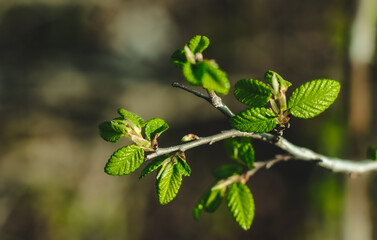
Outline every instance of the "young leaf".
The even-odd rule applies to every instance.
[[[248,230],[252,223],[254,216],[254,209],[255,211],[254,201],[251,193],[249,189],[245,184],[239,182],[231,184],[228,190],[227,197],[228,207],[233,216],[236,221],[244,230]]]
[[[229,139],[224,140],[224,144],[225,150],[227,154],[230,158],[235,160],[238,159],[238,149],[240,145],[240,144],[236,139],[232,138],[227,138]]]
[[[296,117],[305,119],[314,117],[321,113],[325,110],[334,102],[337,97],[340,90],[340,83],[334,80],[326,79],[317,79],[305,83],[298,87],[292,94],[290,98],[288,103],[290,110],[291,114]]]
[[[143,163],[144,159],[144,151],[138,146],[133,145],[129,145],[124,147],[123,147],[114,152],[106,164],[104,169],[107,174],[112,175],[125,175],[130,173],[136,170]]]
[[[268,109],[264,108],[251,108],[247,109],[231,118],[230,122],[233,128],[241,131],[248,132],[252,132],[259,133],[268,132],[274,129],[276,125],[276,117],[272,111]]]
[[[211,213],[217,210],[221,203],[224,196],[224,192],[223,189],[211,190],[206,191],[204,195],[201,198],[196,206],[195,206],[193,214],[195,219],[198,219],[200,211],[204,209],[206,212],[210,212]]]
[[[152,172],[160,167],[162,167],[161,166],[165,160],[170,158],[170,155],[166,154],[164,155],[159,157],[148,164],[142,171],[140,177],[139,175],[139,180],[140,180],[151,173]]]
[[[178,155],[177,156],[177,161],[176,163],[177,167],[179,170],[181,174],[181,175],[186,176],[190,176],[191,172],[191,170],[187,162],[183,158]]]
[[[230,158],[242,163],[243,163],[250,169],[254,168],[253,167],[254,159],[255,157],[254,150],[250,141],[250,138],[242,138],[240,142],[235,139],[227,139],[224,141],[225,149],[227,153]]]
[[[213,171],[213,175],[218,179],[225,179],[231,176],[236,175],[241,173],[243,168],[240,165],[236,164],[225,164],[220,166]]]
[[[157,134],[159,135],[165,131],[169,128],[168,124],[162,119],[158,118],[153,118],[149,120],[148,121],[145,125],[145,133],[147,140],[151,140],[154,139],[155,135]]]
[[[183,66],[183,67],[182,71],[184,76],[189,83],[193,85],[202,85],[202,80],[196,76],[196,72],[195,72],[197,68],[195,64],[191,64],[190,62],[186,62]]]
[[[185,54],[185,51],[181,49],[177,49],[172,55],[170,59],[170,61],[173,65],[177,67],[182,68],[183,66],[187,61]]]
[[[252,79],[243,79],[238,81],[235,85],[234,95],[238,101],[239,101],[247,105],[254,107],[261,107],[268,103],[269,100],[271,96],[271,91],[269,87],[267,85],[260,81]]]
[[[282,89],[286,89],[292,85],[289,81],[284,80],[280,75],[273,71],[270,70],[265,73],[265,78],[267,82],[274,86],[274,78],[275,78]]]
[[[238,150],[238,156],[239,160],[245,163],[249,169],[253,169],[254,167],[254,163],[255,155],[254,150],[251,144],[252,143],[243,143]]]
[[[144,126],[145,125],[145,121],[142,118],[135,114],[127,111],[127,110],[120,108],[119,107],[118,112],[121,116],[122,117],[129,120],[133,123],[139,128]]]
[[[206,36],[202,36],[198,35],[191,39],[187,45],[188,45],[188,47],[193,54],[200,53],[201,53],[208,47],[210,42],[208,38]]]
[[[224,95],[228,93],[230,88],[230,84],[227,78],[226,73],[219,69],[216,64],[210,61],[206,60],[199,62],[195,65],[197,65],[197,69],[195,71],[198,80],[199,79],[200,79],[204,88],[210,91],[215,91],[216,93]]]
[[[157,187],[158,201],[159,199],[160,204],[164,205],[168,203],[174,199],[177,194],[182,182],[182,176],[179,169],[174,165],[173,166],[173,162],[169,162],[164,168],[162,173],[159,178],[158,178],[156,183]]]
[[[367,155],[369,159],[373,161],[377,161],[377,148],[373,147],[369,147],[367,151]]]
[[[125,126],[113,121],[107,121],[105,122],[104,122],[99,125],[100,135],[104,140],[111,142],[117,142],[126,132],[126,128]]]

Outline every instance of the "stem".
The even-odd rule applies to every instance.
[[[149,160],[159,156],[173,152],[179,151],[183,152],[192,148],[207,144],[211,145],[216,142],[229,138],[240,137],[249,137],[270,143],[286,151],[298,160],[313,162],[317,164],[318,166],[329,169],[335,172],[341,172],[359,174],[377,170],[377,162],[369,160],[358,161],[354,161],[346,159],[334,158],[322,155],[303,147],[296,146],[284,138],[280,136],[276,142],[276,136],[268,133],[254,133],[242,132],[234,129],[230,129],[211,136],[200,138],[194,141],[166,148],[160,148],[145,157],[145,160]],[[186,87],[184,85],[177,83],[173,83],[172,86],[180,88],[206,100],[213,106],[219,110],[228,118],[235,116],[231,111],[213,91],[209,91],[209,96]],[[259,163],[254,163],[255,167],[246,174],[246,178],[250,177],[256,170],[254,170]],[[266,164],[270,163],[272,161],[267,161]],[[276,158],[274,163],[277,161]]]
[[[206,95],[202,93],[187,87],[182,84],[175,82],[171,85],[174,87],[176,87],[182,89],[199,97],[202,98],[208,102],[213,106],[220,111],[228,118],[230,118],[234,116],[234,115],[230,109],[223,103],[221,98],[220,97],[216,95],[216,93],[212,91],[208,91],[209,96]]]
[[[197,140],[187,143],[166,148],[160,148],[156,151],[146,156],[145,160],[150,160],[159,156],[178,151],[184,152],[188,150],[199,146],[208,144],[210,145],[214,143],[225,139],[237,137],[249,137],[270,143],[284,150],[300,161],[315,162],[318,166],[329,169],[335,172],[358,173],[358,174],[377,170],[377,162],[369,160],[359,161],[355,161],[344,159],[328,157],[317,153],[309,149],[297,146],[282,137],[279,138],[279,141],[275,141],[276,137],[274,135],[267,133],[262,133],[262,134],[242,132],[234,129],[230,129],[208,137],[202,137]]]

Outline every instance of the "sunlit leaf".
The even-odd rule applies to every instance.
[[[238,182],[239,183],[234,183],[230,185],[228,190],[227,197],[228,207],[231,213],[236,221],[244,230],[248,230],[252,223],[254,217],[254,213],[255,209],[254,202],[252,195],[249,189],[245,184]]]
[[[209,46],[210,42],[208,38],[209,37],[197,35],[191,39],[187,45],[190,50],[193,54],[200,53],[201,53]]]
[[[326,79],[317,79],[305,83],[298,87],[292,94],[290,98],[288,103],[290,110],[289,110],[292,115],[296,117],[305,119],[314,117],[321,113],[325,110],[334,102],[337,97],[340,90],[340,83],[334,80]]]
[[[110,158],[105,166],[105,172],[110,175],[125,175],[130,173],[136,170],[143,163],[144,159],[144,151],[138,146],[133,145],[129,145],[121,148],[114,152]]]
[[[181,185],[182,180],[182,176],[179,169],[174,164],[173,166],[173,162],[169,162],[163,169],[162,173],[157,180],[156,185],[157,183],[157,189],[158,199],[160,203],[160,204],[164,205],[168,203],[173,200],[176,196]]]
[[[267,85],[260,81],[252,79],[243,79],[238,81],[235,85],[234,95],[238,101],[239,101],[247,105],[254,107],[261,107],[268,103],[269,100],[271,96],[271,91],[269,87]]]
[[[159,157],[150,162],[142,171],[139,177],[139,181],[140,180],[151,173],[152,172],[159,168],[163,163],[165,160],[170,158],[170,155],[166,154],[164,155]]]
[[[139,116],[124,109],[120,108],[119,107],[118,112],[124,119],[128,119],[129,120],[133,123],[139,128],[144,126],[145,125],[145,121],[140,117]]]
[[[268,132],[274,129],[276,125],[276,117],[273,112],[269,109],[263,108],[251,108],[245,110],[231,118],[230,122],[231,122],[232,127],[238,130],[246,132],[252,132],[259,133]]]
[[[150,140],[154,139],[155,135],[157,134],[159,135],[165,131],[169,128],[168,124],[162,119],[158,118],[153,118],[149,120],[148,121],[145,125],[145,134],[147,139]]]

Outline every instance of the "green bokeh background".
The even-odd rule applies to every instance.
[[[348,176],[344,174],[335,174],[309,163],[288,162],[258,173],[249,182],[256,203],[256,214],[251,230],[245,232],[235,224],[224,203],[215,214],[202,214],[198,222],[192,219],[192,210],[197,200],[214,180],[210,174],[215,167],[228,162],[221,142],[209,147],[199,147],[186,153],[192,172],[191,177],[185,179],[177,197],[170,205],[160,206],[157,201],[153,175],[138,182],[138,171],[130,176],[112,177],[105,174],[102,169],[112,152],[128,142],[124,140],[114,145],[104,141],[98,135],[98,123],[116,117],[116,109],[120,107],[136,113],[146,119],[159,116],[169,123],[170,129],[162,135],[159,142],[162,147],[177,144],[183,135],[190,133],[206,136],[231,127],[223,115],[201,99],[170,86],[173,81],[185,82],[181,73],[169,63],[170,55],[195,34],[207,35],[212,42],[205,56],[216,59],[223,70],[227,72],[232,85],[239,79],[246,78],[262,79],[265,71],[272,69],[297,86],[306,81],[318,78],[331,78],[341,82],[342,90],[336,102],[328,111],[313,119],[307,120],[293,119],[284,137],[297,144],[331,156],[364,158],[352,146],[352,136],[348,130],[350,78],[349,46],[357,1],[326,0],[253,0],[157,1],[85,0],[0,1],[0,240],[36,239],[59,240],[146,239],[344,239],[344,229]],[[370,205],[370,215],[366,219],[373,228],[377,223],[377,201],[376,178],[373,173],[367,180],[365,197]],[[376,109],[376,96],[372,97],[372,125],[362,144],[377,146]],[[255,141],[256,160],[264,160],[282,152],[267,144]],[[243,110],[246,106],[238,103],[230,93],[223,101],[235,112]],[[376,60],[371,63],[371,92],[377,91]],[[375,231],[372,240],[377,238]]]

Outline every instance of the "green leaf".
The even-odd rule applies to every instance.
[[[159,178],[158,178],[156,183],[157,187],[158,201],[159,199],[160,204],[164,205],[168,203],[173,200],[176,196],[181,185],[182,180],[182,176],[179,169],[174,165],[173,166],[173,162],[169,162],[164,168],[162,173]]]
[[[229,186],[227,197],[228,207],[231,213],[236,221],[244,230],[248,230],[252,223],[254,216],[254,209],[255,211],[254,201],[251,193],[249,189],[245,184],[238,182],[239,183],[234,183]]]
[[[133,145],[129,145],[121,148],[114,152],[106,164],[104,169],[107,174],[112,175],[126,175],[136,170],[143,163],[144,159],[144,151],[138,146]]]
[[[149,163],[142,171],[139,177],[139,181],[140,180],[151,173],[152,172],[160,167],[161,167],[165,160],[170,158],[170,155],[166,154],[164,155],[159,157]]]
[[[143,127],[145,125],[145,121],[140,117],[139,116],[124,109],[120,108],[119,107],[118,112],[120,115],[122,117],[129,120],[138,127]]]
[[[104,140],[111,142],[117,142],[121,137],[125,135],[126,131],[126,126],[122,125],[115,121],[107,121],[105,122],[104,122],[99,125],[100,135]]]
[[[369,147],[367,153],[368,158],[373,161],[377,161],[377,148],[373,147]]]
[[[147,140],[151,140],[154,139],[155,135],[158,134],[158,136],[169,128],[168,124],[162,119],[158,118],[153,118],[149,120],[148,121],[145,125],[145,133]]]
[[[271,97],[271,91],[269,87],[267,85],[260,81],[252,79],[243,79],[238,81],[235,85],[234,95],[238,101],[239,101],[247,105],[254,107],[261,107],[268,103],[268,102]]]
[[[190,50],[193,54],[200,53],[201,53],[208,47],[210,42],[208,38],[209,37],[197,35],[191,39],[187,45]]]
[[[223,189],[211,190],[211,189],[207,191],[206,191],[204,195],[201,198],[196,206],[195,206],[193,214],[195,219],[198,219],[200,211],[204,209],[206,212],[210,212],[211,213],[217,210],[221,204],[222,200],[224,196],[224,192]]]
[[[181,156],[177,155],[177,161],[176,163],[177,167],[179,170],[181,174],[181,175],[186,176],[190,176],[191,172],[191,170],[186,160],[184,160]]]
[[[232,127],[238,130],[246,132],[252,132],[259,133],[268,132],[274,129],[276,125],[276,118],[274,114],[271,110],[264,108],[251,108],[247,109],[231,118],[230,122],[231,122]]]
[[[170,62],[175,66],[181,68],[183,68],[183,66],[187,61],[185,53],[185,51],[181,49],[177,49],[172,55],[170,59]]]
[[[305,119],[314,117],[321,113],[325,110],[334,102],[337,97],[340,90],[340,83],[334,80],[326,79],[317,79],[305,83],[298,87],[292,94],[290,98],[288,103],[290,110],[291,114],[296,117]]]
[[[230,158],[235,160],[246,165],[249,169],[253,169],[253,167],[255,156],[254,150],[250,141],[250,138],[242,138],[240,142],[235,139],[227,139],[224,141],[225,149],[227,153]]]
[[[240,160],[240,161],[244,162],[249,169],[253,169],[254,167],[254,161],[255,157],[254,150],[250,142],[247,144],[241,144],[240,148],[238,150],[238,157]]]
[[[266,81],[272,85],[273,87],[275,84],[275,80],[279,84],[282,89],[286,89],[292,85],[291,83],[285,80],[277,73],[273,71],[270,70],[265,73],[265,77]]]
[[[213,171],[213,175],[218,179],[225,179],[231,176],[236,175],[241,173],[243,168],[240,165],[236,164],[225,164],[220,166]]]
[[[196,65],[192,64],[188,62],[184,64],[183,67],[182,71],[184,76],[189,83],[193,85],[202,85],[202,83],[201,78],[197,78],[196,74],[195,72],[197,68]]]
[[[199,79],[200,79],[204,88],[210,91],[214,91],[219,94],[223,94],[224,95],[228,93],[230,88],[230,84],[227,78],[226,73],[219,69],[216,64],[210,61],[205,60],[197,63],[197,67],[195,71],[198,80]]]

